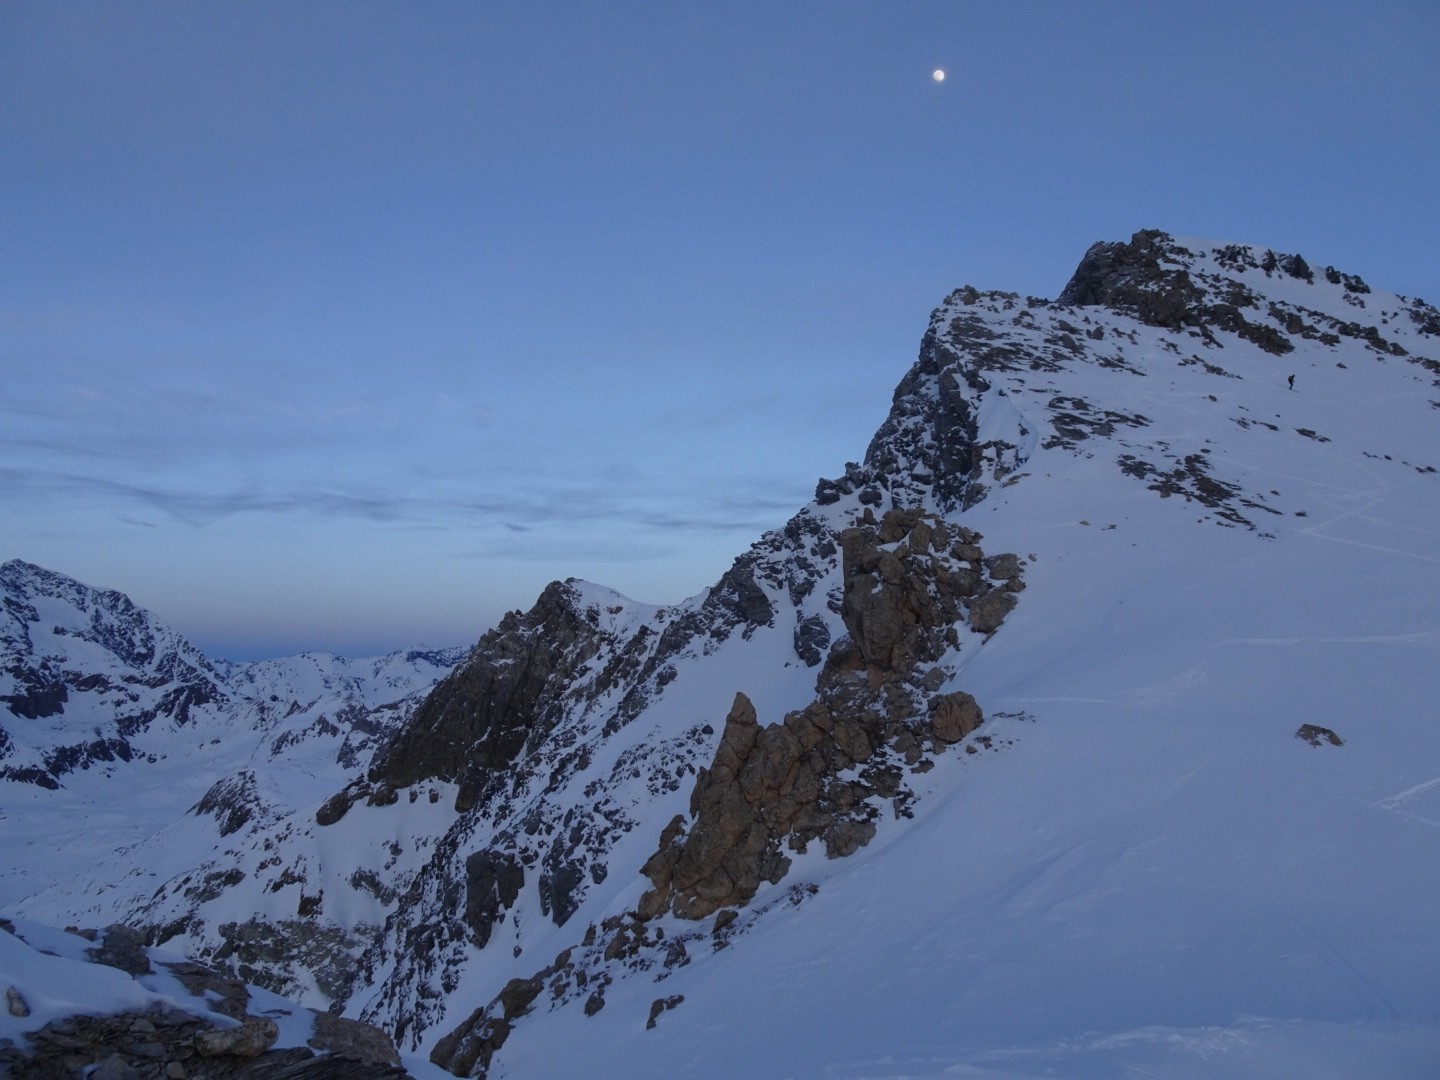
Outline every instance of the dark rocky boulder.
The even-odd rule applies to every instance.
[[[1322,726],[1307,723],[1301,725],[1296,731],[1295,736],[1310,745],[1316,747],[1326,744],[1337,746],[1343,745],[1343,740],[1332,730]]]

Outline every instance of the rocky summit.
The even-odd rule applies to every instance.
[[[27,564],[7,563],[2,780],[13,861],[0,903],[37,923],[130,927],[138,947],[178,949],[209,969],[386,1033],[409,1072],[473,1077],[1002,1075],[1431,1076],[1440,1051],[1434,995],[1440,866],[1430,855],[1440,816],[1440,635],[1440,312],[1301,254],[1145,232],[1091,247],[1052,300],[963,286],[943,299],[864,454],[818,482],[813,501],[754,542],[711,587],[676,605],[648,606],[578,578],[555,583],[464,652],[400,654],[364,665],[314,655],[237,670],[208,661],[128,603]],[[18,1029],[5,1053],[42,1055],[73,1027]],[[125,817],[123,856],[83,822]],[[118,1046],[140,1016],[124,1029],[91,1024],[87,1046]],[[165,1047],[201,1045],[185,1026]]]

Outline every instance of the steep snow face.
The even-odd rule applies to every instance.
[[[647,608],[587,582],[561,582],[488,634],[426,701],[376,738],[368,771],[317,754],[308,773],[218,839],[287,756],[254,749],[265,768],[220,772],[202,810],[129,859],[136,877],[117,890],[94,870],[90,921],[124,910],[322,1001],[335,1000],[470,1075],[782,1076],[1428,1076],[1440,1054],[1433,985],[1440,931],[1433,839],[1440,822],[1440,636],[1434,616],[1440,594],[1440,314],[1293,255],[1150,233],[1092,248],[1056,302],[964,287],[944,300],[869,449],[783,527],[762,537],[713,588],[675,607]],[[753,814],[761,871],[752,893],[701,922],[649,900],[681,863],[665,854],[733,840],[734,822],[706,822],[731,771],[742,797],[717,802]],[[846,802],[847,843],[806,843],[792,794],[821,748],[823,798]],[[841,700],[874,722],[802,750]],[[937,719],[965,691],[986,717],[970,735]],[[274,748],[296,690],[275,692],[259,747]],[[25,909],[54,923],[73,901],[52,890]],[[905,653],[898,675],[875,662]]]

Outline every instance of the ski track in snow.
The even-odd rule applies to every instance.
[[[1288,931],[1325,964],[1350,991],[1365,1011],[1367,1020],[1400,1020],[1399,1012],[1383,993],[1334,945],[1305,925],[1299,917],[1270,901],[1264,901],[1272,916]]]
[[[1393,813],[1401,817],[1419,822],[1432,828],[1440,829],[1440,820],[1427,816],[1407,807],[1407,803],[1440,789],[1440,776],[1416,785],[1372,804],[1376,807]]]

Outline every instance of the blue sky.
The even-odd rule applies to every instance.
[[[317,648],[358,656],[413,644],[469,644],[507,608],[528,607],[547,580],[576,574],[657,604],[699,592],[762,530],[779,524],[863,450],[914,355],[930,309],[961,283],[1054,297],[1089,244],[1145,229],[1266,244],[1439,303],[1440,11],[1433,3],[684,3],[11,3],[0,8],[0,553],[127,592],[218,657],[252,658]]]

